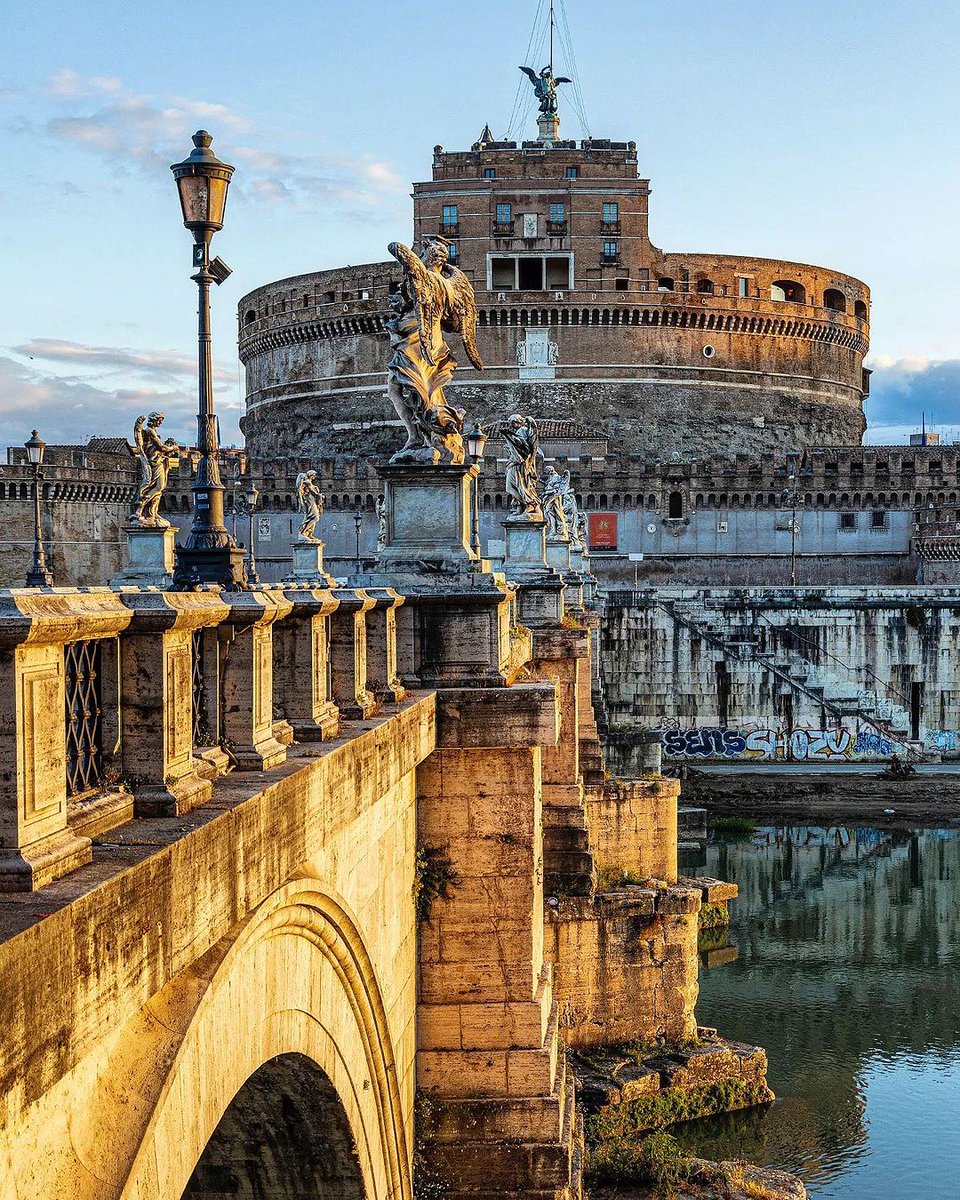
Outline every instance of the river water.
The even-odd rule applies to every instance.
[[[752,839],[717,841],[686,861],[683,867],[740,884],[727,946],[704,951],[698,1016],[700,1024],[718,1026],[723,1035],[767,1047],[770,1083],[779,1098],[771,1107],[673,1129],[687,1148],[709,1159],[740,1157],[794,1172],[804,1180],[810,1196],[835,1200],[868,1200],[960,1196],[960,834],[955,830],[903,830],[759,825]]]

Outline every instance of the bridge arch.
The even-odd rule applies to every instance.
[[[303,878],[276,891],[252,914],[214,972],[185,1033],[139,1147],[120,1200],[200,1199],[206,1193],[190,1190],[195,1168],[204,1169],[204,1155],[215,1154],[222,1120],[234,1125],[253,1109],[250,1097],[297,1075],[327,1099],[323,1114],[336,1121],[336,1096],[354,1147],[362,1189],[355,1194],[370,1200],[409,1200],[412,1194],[407,1128],[391,1034],[374,967],[357,924],[341,901],[321,890],[315,879]]]
[[[258,1107],[281,1102],[294,1081],[324,1102],[318,1116],[342,1166],[337,1194],[367,1200],[410,1200],[414,1054],[414,962],[397,957],[389,940],[377,949],[381,970],[409,974],[409,986],[393,987],[389,1015],[362,927],[347,903],[305,871],[273,892],[212,947],[203,946],[155,991],[146,990],[159,963],[142,961],[142,1001],[118,1027],[105,1026],[84,1056],[0,1134],[0,1152],[10,1170],[0,1173],[0,1197],[67,1196],[77,1200],[202,1200],[217,1193],[198,1191],[190,1181],[199,1163],[202,1175],[214,1162],[226,1167],[222,1134],[248,1126]],[[275,1190],[267,1193],[240,1189],[236,1200],[267,1194],[286,1200],[327,1193]],[[45,1153],[35,1153],[41,1132]],[[294,1172],[306,1170],[293,1156]]]

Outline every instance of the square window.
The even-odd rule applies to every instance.
[[[602,219],[604,224],[612,224],[619,221],[619,207],[617,202],[604,202],[602,208]]]
[[[496,168],[488,167],[484,169],[483,174],[483,178],[487,180],[491,180],[497,178]]]
[[[579,169],[574,166],[568,166],[565,171],[565,178],[569,180],[576,180],[579,176]]]
[[[871,528],[875,530],[881,530],[887,528],[887,515],[886,511],[876,510],[871,513]]]
[[[848,532],[855,531],[857,527],[857,514],[852,512],[844,512],[839,514],[839,526],[840,531]]]
[[[627,291],[629,287],[629,280],[624,278],[618,278],[615,282],[615,289],[621,291]]]

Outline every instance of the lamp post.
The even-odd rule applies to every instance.
[[[254,514],[259,498],[259,492],[254,482],[252,475],[248,474],[245,480],[244,499],[248,522],[248,546],[246,564],[246,573],[248,585],[256,585],[260,583],[255,561],[254,542]]]
[[[478,421],[467,436],[466,441],[468,452],[472,461],[478,468],[482,469],[485,446],[487,437]],[[472,534],[472,549],[475,551],[478,565],[481,560],[481,548],[479,528],[480,496],[479,471],[474,483],[473,495]]]
[[[362,566],[360,555],[360,541],[363,519],[362,511],[358,510],[354,514],[354,518],[356,538],[356,566],[357,574],[359,574]]]
[[[52,587],[54,582],[53,577],[48,568],[42,539],[40,497],[40,482],[43,477],[42,466],[46,444],[41,438],[37,430],[33,430],[30,438],[25,444],[28,459],[33,472],[34,523],[34,545],[32,567],[26,575],[26,587]]]
[[[245,583],[243,553],[224,525],[224,490],[219,471],[217,425],[213,401],[210,317],[210,283],[222,284],[232,271],[219,257],[210,260],[210,244],[214,233],[221,230],[228,189],[234,167],[220,161],[210,148],[212,137],[203,129],[193,135],[194,150],[185,160],[171,167],[179,192],[184,225],[194,237],[193,264],[199,270],[191,278],[198,284],[198,360],[199,370],[198,447],[200,454],[193,487],[194,505],[192,528],[183,546],[178,548],[174,578],[176,588],[200,582],[239,587]]]
[[[797,512],[799,497],[799,473],[801,456],[798,451],[790,451],[786,454],[788,482],[788,501],[791,505],[791,586],[797,587]]]

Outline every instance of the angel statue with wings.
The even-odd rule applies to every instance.
[[[389,297],[390,313],[385,323],[390,335],[391,355],[388,364],[388,394],[407,431],[407,442],[390,460],[437,463],[444,452],[455,465],[466,461],[462,435],[464,412],[446,401],[444,390],[458,366],[444,340],[444,333],[459,333],[471,364],[479,371],[484,367],[476,345],[477,310],[472,286],[464,273],[449,263],[448,241],[438,236],[425,238],[420,256],[400,242],[389,243],[389,252],[403,267],[403,281],[398,291]]]
[[[533,520],[541,520],[543,515],[537,486],[543,455],[540,449],[538,427],[534,419],[521,414],[514,414],[501,426],[500,435],[506,443],[509,457],[505,471],[505,489],[510,499],[511,512],[515,515],[524,515]]]
[[[539,75],[530,67],[522,66],[518,68],[529,77],[533,85],[536,97],[539,102],[539,110],[542,114],[552,116],[557,113],[558,105],[558,98],[557,85],[573,81],[567,77],[554,77],[552,67],[548,65],[541,70]]]
[[[168,482],[170,468],[179,462],[179,446],[175,438],[169,438],[162,442],[158,431],[165,418],[163,412],[153,412],[146,416],[142,415],[137,418],[134,428],[135,452],[141,463],[142,479],[135,498],[131,521],[143,527],[158,528],[168,528],[170,523],[159,515],[159,506]]]
[[[565,493],[570,481],[569,471],[560,473],[552,466],[547,466],[541,497],[541,506],[547,525],[548,536],[554,539],[568,540],[570,535],[565,504]]]
[[[298,530],[298,538],[303,541],[316,542],[320,539],[315,537],[314,530],[323,513],[325,501],[325,497],[317,482],[317,473],[314,469],[298,474],[295,482],[299,512],[304,513],[304,518]]]

